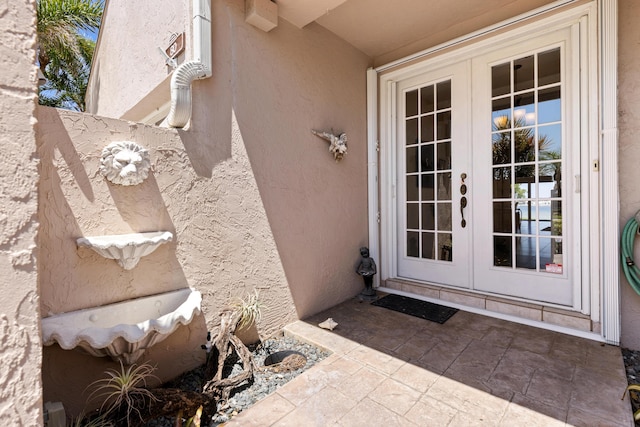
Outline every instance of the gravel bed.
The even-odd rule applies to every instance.
[[[275,372],[268,369],[255,371],[253,382],[244,384],[234,391],[226,405],[222,406],[218,405],[217,412],[213,417],[209,425],[211,427],[218,426],[228,421],[233,417],[268,395],[329,355],[326,351],[309,344],[301,342],[289,337],[281,336],[267,339],[254,348],[250,348],[257,366],[262,368],[265,358],[269,355],[278,351],[291,350],[302,353],[307,359],[306,365],[298,370]],[[203,367],[199,367],[182,375],[176,379],[166,384],[165,387],[173,387],[191,391],[199,391],[203,381]],[[175,417],[161,417],[148,422],[144,427],[173,427],[175,423]],[[242,367],[239,362],[231,366],[229,377],[242,372]],[[206,426],[204,419],[201,425]]]

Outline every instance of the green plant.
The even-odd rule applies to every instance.
[[[246,299],[239,298],[238,300],[232,303],[232,307],[239,317],[237,328],[241,330],[246,328],[252,324],[260,322],[262,305],[259,298],[259,294],[256,289],[253,294],[248,295]]]
[[[104,414],[94,418],[87,418],[84,412],[74,419],[72,420],[70,424],[67,424],[67,427],[116,427],[113,422],[105,419]]]
[[[106,417],[115,412],[123,411],[128,425],[129,425],[131,416],[135,411],[142,420],[142,415],[139,408],[143,406],[146,400],[157,400],[151,391],[146,388],[148,379],[156,378],[152,373],[156,368],[146,363],[139,365],[133,364],[125,368],[121,361],[120,364],[120,370],[112,369],[105,371],[107,378],[99,379],[88,386],[96,388],[89,397],[90,400],[95,397],[104,399],[100,409],[101,414]]]

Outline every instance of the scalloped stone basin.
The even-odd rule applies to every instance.
[[[55,315],[42,319],[43,345],[52,345],[55,341],[64,349],[68,350],[78,347],[91,355],[100,357],[109,356],[113,359],[128,364],[135,363],[142,355],[146,349],[163,340],[176,330],[180,324],[187,325],[201,312],[201,293],[192,289],[188,288],[93,308]]]
[[[77,246],[90,248],[105,258],[116,260],[121,267],[127,270],[131,270],[137,265],[141,257],[148,255],[154,251],[161,245],[170,242],[173,238],[173,234],[168,231],[157,231],[155,232],[149,232],[113,235],[109,235],[86,237],[81,237],[77,239]]]

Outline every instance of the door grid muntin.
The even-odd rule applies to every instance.
[[[405,253],[407,257],[453,262],[452,210],[451,127],[452,118],[451,97],[451,79],[436,82],[405,92],[404,96],[405,106],[404,122],[405,132],[405,225]]]

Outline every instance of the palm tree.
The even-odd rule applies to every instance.
[[[73,109],[84,111],[84,98],[90,70],[92,57],[95,47],[95,42],[79,33],[83,31],[94,31],[99,28],[104,7],[104,0],[37,0],[37,14],[38,60],[40,69],[47,81],[39,90],[40,104]]]

